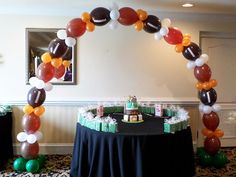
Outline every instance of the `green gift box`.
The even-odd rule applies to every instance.
[[[123,113],[124,109],[124,107],[120,106],[116,106],[115,109],[115,113]]]
[[[91,120],[89,119],[85,119],[86,121],[85,120],[85,125],[83,125],[89,128],[91,127]]]
[[[114,133],[117,132],[117,123],[110,123],[109,126],[109,132],[110,132]]]
[[[181,128],[182,126],[180,121],[178,121],[174,124],[175,126],[175,131],[179,131],[183,128]]]
[[[175,110],[171,110],[171,115],[172,117],[177,116],[177,111]]]
[[[174,124],[164,123],[164,132],[167,133],[171,133],[175,132],[176,125]]]
[[[151,114],[151,107],[146,107],[146,112],[147,114]]]
[[[182,124],[183,129],[187,129],[188,124],[188,120],[184,120],[183,119]]]
[[[150,112],[151,114],[155,114],[155,107],[151,107],[150,110],[151,108]]]
[[[95,124],[95,130],[97,131],[101,131],[102,122],[100,121],[96,121]]]
[[[170,109],[165,109],[165,116],[172,117],[172,110]]]
[[[102,131],[107,132],[109,132],[109,124],[106,122],[102,122],[102,129],[101,127]]]
[[[95,120],[91,120],[90,123],[90,128],[94,130],[96,130],[96,121]]]
[[[83,127],[85,125],[85,121],[86,121],[84,116],[81,115],[80,118],[80,123]]]

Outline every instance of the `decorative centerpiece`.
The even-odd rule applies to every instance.
[[[122,120],[123,122],[132,123],[140,123],[144,121],[142,117],[142,114],[140,114],[139,110],[136,96],[129,96],[129,97],[125,104],[124,109],[124,115]]]

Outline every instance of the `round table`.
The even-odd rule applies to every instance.
[[[164,119],[152,116],[144,115],[144,123],[135,124],[125,123],[121,121],[123,115],[111,115],[116,118],[118,122],[118,133],[112,133],[100,132],[81,126],[78,122],[77,125],[76,134],[70,172],[72,177],[159,177],[189,177],[195,174],[194,156],[191,131],[190,126],[186,129],[173,134],[169,133],[168,134],[163,132],[163,125]]]

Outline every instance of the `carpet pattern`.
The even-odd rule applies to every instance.
[[[13,170],[13,164],[14,160],[16,157],[14,159],[10,159],[6,167],[6,170],[2,171],[0,171],[0,177],[66,177],[71,175],[69,175],[70,169],[70,165],[72,158],[72,154],[67,154],[69,155],[47,155],[46,158],[47,158],[46,162],[44,166],[39,173],[35,174],[25,172],[21,173],[18,173]],[[198,159],[196,156],[196,175],[193,177],[236,177],[236,148],[222,148],[221,150],[226,153],[227,157],[229,161],[224,168],[216,169],[218,168],[210,167],[203,167],[198,164]]]

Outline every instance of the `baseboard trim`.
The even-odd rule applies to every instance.
[[[71,143],[39,143],[40,147],[39,154],[72,154],[73,150],[73,145],[75,144]],[[13,144],[13,148],[14,154],[19,155],[20,153],[20,143],[15,143],[17,144]]]

